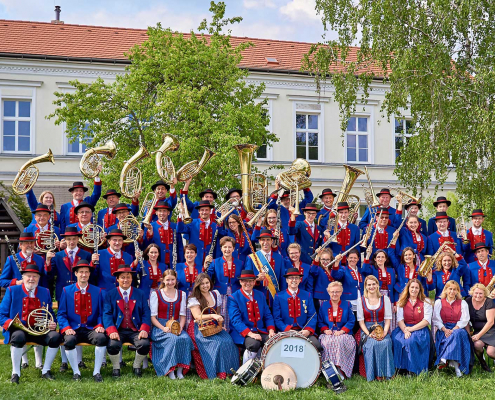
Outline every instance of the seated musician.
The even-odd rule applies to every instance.
[[[197,373],[201,379],[212,379],[216,378],[225,379],[232,369],[235,370],[239,365],[239,352],[230,335],[223,329],[218,333],[205,337],[198,327],[198,322],[206,322],[216,325],[224,321],[220,311],[222,304],[222,299],[218,291],[213,289],[213,284],[207,273],[200,273],[197,278],[192,291],[188,299],[187,306],[190,310],[194,319],[189,324],[187,331],[194,344],[194,349],[192,353]]]
[[[445,285],[448,281],[452,280],[456,281],[461,286],[461,277],[463,281],[467,280],[464,278],[469,272],[466,262],[462,259],[458,262],[454,255],[454,251],[449,247],[446,247],[444,252],[443,252],[438,256],[434,270],[430,271],[427,281],[428,281],[428,290],[430,291],[435,290],[435,300],[440,298],[440,296],[443,291]],[[461,295],[467,295],[467,293],[463,287],[461,287]]]
[[[493,235],[491,231],[485,230],[482,226],[485,218],[485,214],[483,213],[482,209],[474,209],[471,215],[472,227],[467,230],[467,236],[469,243],[463,245],[464,254],[466,261],[468,264],[477,260],[475,252],[475,247],[476,243],[483,243],[487,246],[490,253],[492,252],[493,246]]]
[[[90,273],[95,269],[85,260],[81,260],[76,264],[72,266],[72,270],[76,277],[77,282],[64,288],[58,304],[58,311],[57,316],[61,333],[63,337],[66,355],[73,372],[73,380],[82,380],[78,365],[76,345],[80,343],[86,343],[95,345],[95,363],[93,373],[94,382],[104,382],[100,372],[102,363],[104,359],[108,340],[103,325],[103,304],[104,294],[102,289],[89,284]]]
[[[318,311],[323,302],[330,300],[330,298],[327,290],[329,283],[336,280],[332,277],[332,268],[328,266],[334,259],[332,250],[328,248],[324,248],[319,250],[312,264],[310,272],[313,278],[314,282],[313,294],[315,309]]]
[[[102,227],[108,232],[108,228],[116,224],[118,216],[113,212],[115,207],[119,204],[121,194],[114,189],[109,189],[102,197],[106,200],[107,206],[106,208],[100,210],[97,215],[97,224]],[[133,215],[137,216],[139,213],[139,194],[134,198],[132,200],[131,207],[131,211]]]
[[[440,195],[433,204],[436,210],[437,214],[441,212],[447,215],[448,208],[450,207],[451,203],[446,197]],[[428,232],[427,236],[429,236],[436,232],[438,228],[437,223],[438,219],[435,217],[431,217],[428,222]],[[446,218],[448,221],[445,229],[452,232],[456,232],[456,223],[454,218],[447,216]]]
[[[336,216],[333,210],[333,204],[336,196],[338,195],[329,188],[325,188],[327,189],[323,189],[321,194],[319,197],[322,203],[323,203],[323,207],[318,211],[316,218],[318,225],[325,229],[329,217],[331,218]]]
[[[220,239],[220,248],[223,256],[216,259],[208,255],[205,260],[204,271],[206,271],[214,283],[213,288],[219,292],[222,300],[221,314],[224,319],[223,327],[229,332],[230,322],[227,307],[227,300],[230,295],[240,288],[237,278],[241,272],[243,264],[238,258],[233,256],[235,241],[231,236],[227,236]]]
[[[387,225],[391,226],[392,228],[396,228],[400,225],[402,218],[401,219],[402,212],[397,210],[390,206],[391,199],[394,197],[388,188],[384,188],[379,192],[375,194],[378,198],[380,205],[377,210],[373,210],[379,213],[381,208],[387,211],[390,217],[387,221]],[[365,212],[358,225],[363,232],[366,231],[368,224],[373,221],[369,208],[367,208]]]
[[[241,219],[238,215],[230,214],[228,218],[226,223],[227,227],[223,230],[223,234],[234,239],[235,245],[233,256],[238,259],[243,263],[245,263],[247,256],[251,254],[251,250],[250,245],[242,228],[241,223]]]
[[[437,212],[435,217],[429,220],[435,219],[436,223],[437,230],[430,233],[428,237],[428,243],[427,247],[430,255],[434,255],[438,250],[443,243],[452,243],[448,245],[455,251],[456,259],[459,261],[462,257],[463,254],[461,241],[457,238],[457,234],[453,231],[449,230],[449,218],[446,212]]]
[[[478,260],[468,264],[468,270],[464,276],[464,285],[466,293],[469,292],[470,288],[476,283],[481,283],[487,287],[495,275],[495,262],[492,263],[490,259],[489,247],[482,242],[475,244],[475,253]]]
[[[138,289],[132,287],[133,275],[137,272],[128,265],[118,265],[118,269],[112,272],[119,286],[107,291],[104,300],[104,305],[103,324],[107,334],[110,339],[107,347],[107,351],[113,366],[112,377],[117,378],[121,376],[120,368],[121,368],[119,354],[122,348],[122,344],[126,342],[132,343],[136,348],[135,358],[133,364],[133,372],[136,377],[142,377],[142,363],[146,359],[150,349],[150,342],[148,338],[151,324],[150,315],[150,310],[148,304],[148,296]]]
[[[392,333],[392,337],[394,353],[394,360],[396,369],[403,370],[418,375],[422,372],[427,372],[430,360],[430,356],[433,352],[433,348],[429,348],[431,343],[429,326],[431,322],[433,309],[430,299],[425,296],[422,284],[418,279],[414,278],[409,280],[401,294],[397,303],[397,316],[398,326]]]
[[[55,330],[57,323],[52,307],[52,300],[48,289],[38,286],[40,279],[40,271],[37,265],[29,264],[23,268],[22,275],[22,279],[20,284],[8,287],[0,306],[0,323],[3,328],[4,343],[11,345],[12,372],[11,382],[18,384],[21,373],[20,371],[23,348],[27,342],[34,342],[43,346],[48,346],[42,371],[41,378],[50,380],[54,379],[50,371],[54,359],[57,353],[61,340],[60,334]],[[17,315],[23,327],[27,327],[29,314],[34,310],[42,307],[47,307],[49,313],[53,316],[54,321],[48,323],[48,332],[41,335],[33,335],[12,324],[13,320]],[[35,321],[32,315],[29,324],[34,325]]]
[[[469,308],[466,302],[462,299],[459,285],[454,281],[448,281],[439,299],[435,301],[433,315],[433,323],[437,329],[435,337],[435,343],[437,358],[435,363],[440,369],[448,365],[455,368],[456,377],[460,377],[464,374],[469,374],[473,363],[469,334],[465,328],[469,322],[470,317]]]
[[[177,202],[177,195],[175,189],[175,185],[177,182],[175,177],[174,179],[174,183],[170,185],[166,183],[162,180],[157,181],[156,183],[151,186],[151,188],[157,198],[157,202],[163,201],[168,204],[171,210],[175,209]],[[157,216],[155,213],[155,209],[152,212],[152,222],[157,220]],[[147,215],[149,209],[145,208],[142,215]],[[171,213],[169,219],[169,221],[171,217]],[[169,195],[167,198],[167,193]]]
[[[44,237],[48,238],[52,228],[50,222],[50,218],[51,214],[48,206],[42,204],[38,204],[38,207],[34,211],[34,216],[36,223],[30,225],[24,229],[24,232],[28,232],[35,236],[37,240],[39,247],[43,247],[41,241],[40,235],[44,235]],[[54,243],[57,248],[60,248],[60,242],[58,238],[60,238],[60,230],[57,226],[53,226],[53,231],[56,236]],[[44,252],[39,253],[44,259],[45,255]]]
[[[275,335],[275,325],[272,314],[269,309],[264,295],[257,290],[253,290],[257,277],[252,270],[243,270],[238,278],[241,288],[232,294],[229,298],[228,307],[228,311],[230,319],[230,333],[234,341],[234,343],[245,348],[243,359],[243,364],[256,357],[258,352],[268,339]]]
[[[401,257],[400,263],[396,268],[397,279],[395,287],[395,291],[399,294],[403,292],[408,282],[412,279],[416,279],[420,281],[422,286],[423,291],[428,297],[428,292],[427,283],[432,283],[431,278],[428,282],[426,277],[423,277],[417,273],[419,268],[415,251],[412,248],[408,247],[403,250]]]
[[[199,204],[199,201],[193,202],[189,199],[188,194],[189,188],[192,178],[186,180],[183,188],[180,192],[181,198],[185,198],[185,200],[191,219],[199,218],[199,214],[198,209],[194,208]],[[209,201],[214,207],[214,202],[218,196],[216,192],[209,188],[207,188],[202,191],[199,194],[200,201]],[[214,222],[216,218],[216,212],[215,207],[210,209],[210,218],[211,222]]]
[[[416,216],[409,215],[405,223],[405,226],[402,227],[399,234],[398,243],[396,246],[396,250],[397,254],[403,254],[404,249],[408,247],[412,248],[419,256],[421,262],[424,261],[426,255],[428,250],[427,247],[428,243],[427,238],[420,230],[420,219]]]
[[[321,332],[319,339],[323,348],[322,361],[331,361],[345,377],[350,378],[352,374],[356,351],[356,341],[351,334],[354,329],[356,322],[350,301],[342,300],[343,286],[340,282],[335,281],[328,284],[327,291],[331,299],[322,303],[318,315],[318,326]]]
[[[153,365],[158,376],[167,376],[171,379],[184,379],[183,373],[187,373],[190,368],[191,360],[191,353],[194,348],[193,344],[185,329],[186,317],[186,304],[187,298],[185,292],[181,291],[177,289],[177,275],[174,270],[170,269],[163,272],[158,290],[152,291],[150,298],[151,322],[153,326],[151,331],[152,349],[152,357]],[[179,334],[172,333],[171,328],[166,323],[172,320],[176,320],[179,324],[180,330]]]
[[[288,247],[287,251],[288,255],[288,259],[285,259],[285,272],[287,272],[289,268],[294,268],[301,272],[302,280],[300,283],[299,287],[304,290],[308,292],[312,295],[314,282],[311,273],[311,265],[304,263],[300,260],[301,254],[301,246],[297,243],[291,243]],[[281,283],[281,290],[287,289],[288,280],[284,279]]]
[[[365,371],[364,375],[368,381],[389,379],[394,375],[395,371],[394,361],[392,349],[392,341],[390,335],[390,325],[392,317],[392,309],[390,299],[380,293],[380,285],[378,280],[374,275],[370,275],[365,279],[364,288],[364,294],[357,308],[358,321],[361,329],[361,340],[367,337],[366,341],[363,346],[363,354]],[[375,331],[378,324],[383,330],[383,335],[377,334]]]
[[[315,204],[311,203],[302,209],[306,220],[296,222],[296,215],[294,215],[295,208],[290,206],[291,215],[289,225],[289,235],[295,235],[295,242],[301,246],[301,260],[308,264],[312,264],[311,256],[322,243],[323,234],[323,230],[317,225],[315,220],[318,210]]]
[[[143,263],[146,274],[141,276],[138,288],[144,292],[148,298],[158,287],[162,280],[163,272],[169,268],[162,262],[160,262],[162,256],[158,244],[151,243],[144,251],[143,254]],[[139,269],[139,262],[136,258],[131,265],[133,269]]]
[[[315,334],[317,323],[317,317],[312,298],[311,293],[299,287],[302,281],[303,276],[301,271],[296,268],[289,268],[284,275],[287,289],[278,293],[275,297],[273,308],[273,317],[276,329],[280,332],[293,331],[297,331],[309,339],[312,344],[321,352],[323,349]]]
[[[92,195],[84,198],[84,193],[89,189],[84,186],[83,182],[74,182],[72,187],[68,189],[73,199],[71,202],[63,204],[60,210],[60,232],[64,234],[66,226],[77,223],[79,220],[77,214],[74,209],[76,207],[83,201],[93,206],[93,210],[101,195],[101,186],[102,184],[100,179],[97,175],[94,180],[94,186]],[[101,166],[97,167],[101,170]]]
[[[251,240],[253,244],[258,240],[261,230],[267,229],[271,231],[274,241],[272,245],[272,249],[283,257],[287,256],[287,248],[290,243],[289,238],[288,232],[288,228],[284,230],[282,227],[281,221],[278,221],[277,213],[277,209],[268,209],[264,217],[265,218],[259,218],[251,236]],[[278,229],[278,225],[280,225],[280,229]]]
[[[54,212],[54,225],[60,228],[60,214],[56,210],[56,205],[54,193],[50,191],[43,191],[37,200],[33,189],[30,189],[26,194],[26,198],[30,209],[33,215],[32,219],[31,224],[36,222],[34,215],[36,209],[39,203],[43,204],[49,207],[53,206]]]
[[[337,206],[337,222],[336,231],[334,226],[328,227],[328,218],[327,223],[323,228],[327,230],[325,233],[325,241],[337,232],[339,232],[334,242],[330,243],[334,256],[345,252],[359,242],[360,238],[360,230],[357,226],[348,222],[349,216],[350,218],[349,211],[350,208],[347,202],[339,202]],[[345,255],[340,262],[345,265],[347,261]]]

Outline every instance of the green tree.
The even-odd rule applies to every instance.
[[[16,215],[24,226],[27,227],[31,223],[32,219],[32,214],[29,208],[26,203],[24,196],[20,196],[14,193],[10,185],[6,186],[1,180],[0,183],[0,197],[5,199]]]
[[[212,20],[208,23],[205,19],[198,28],[200,33],[181,34],[158,26],[148,28],[146,41],[131,48],[126,55],[131,63],[126,69],[126,73],[117,77],[115,82],[107,83],[100,78],[89,84],[74,81],[70,82],[76,90],[72,93],[56,93],[56,110],[46,118],[55,118],[55,124],[66,123],[68,136],[72,141],[90,131],[92,137],[91,146],[100,145],[110,139],[115,142],[118,150],[115,158],[104,162],[105,167],[101,174],[106,188],[118,188],[120,173],[124,164],[143,144],[150,153],[163,144],[163,135],[169,133],[175,135],[180,143],[179,151],[167,153],[172,159],[177,170],[187,162],[201,158],[205,146],[216,153],[200,175],[194,179],[190,189],[192,198],[206,186],[221,191],[240,184],[234,174],[239,172],[239,159],[232,146],[239,143],[268,144],[278,140],[275,135],[265,130],[269,120],[263,108],[267,101],[257,102],[265,87],[246,83],[244,79],[248,74],[247,70],[238,68],[242,58],[242,52],[253,44],[246,42],[233,47],[230,41],[230,29],[223,35],[223,29],[243,19],[239,17],[225,18],[225,3],[211,3]],[[159,177],[155,167],[155,157],[151,156],[136,165],[142,171],[144,194]]]
[[[483,207],[491,226],[495,226],[495,171],[493,164],[495,153],[494,97],[495,93],[495,2],[484,0],[373,0],[316,0],[316,9],[321,13],[324,29],[338,31],[338,39],[315,45],[306,57],[303,67],[315,74],[318,84],[327,79],[335,86],[335,99],[340,104],[343,131],[349,117],[356,108],[357,101],[368,97],[371,90],[370,84],[378,78],[389,86],[382,107],[383,115],[389,118],[393,114],[400,117],[403,109],[410,109],[415,136],[409,139],[395,172],[402,183],[411,187],[425,188],[434,180],[441,186],[445,181],[450,171],[456,170],[457,194],[465,208]],[[356,57],[350,46],[359,44]]]

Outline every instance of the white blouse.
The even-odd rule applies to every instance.
[[[428,321],[429,324],[431,324],[433,309],[432,305],[426,301],[424,301],[424,320]],[[397,322],[404,321],[403,308],[398,306],[397,309]]]
[[[150,296],[150,304],[151,316],[157,317],[158,313],[158,296],[157,291],[153,290]],[[180,307],[180,316],[186,316],[186,294],[182,290],[182,297]],[[174,302],[177,300],[179,291],[177,289],[174,297],[170,298],[165,295],[165,289],[160,289],[161,294],[163,299],[168,302]]]
[[[189,309],[195,306],[199,306],[200,304],[198,300],[194,297],[191,297],[188,299],[187,308],[189,308]],[[211,307],[221,307],[222,303],[222,299],[220,294],[217,290],[212,291],[216,293],[217,300],[216,303]],[[211,291],[209,292],[211,297],[215,302],[215,298],[213,295]]]
[[[434,304],[433,321],[433,325],[439,329],[443,329],[444,325],[442,320],[440,314],[442,307],[442,303],[441,299],[437,299]],[[468,323],[470,319],[469,308],[466,302],[463,299],[461,302],[461,316],[459,320],[456,325],[460,328],[465,328]],[[451,304],[454,302],[447,301]]]
[[[385,310],[384,319],[387,320],[391,320],[392,318],[392,309],[390,300],[388,296],[382,296],[384,303]],[[360,321],[364,321],[364,313],[363,308],[362,301],[361,301],[357,303],[357,320]],[[375,305],[370,305],[370,304],[367,298],[364,298],[367,308],[371,310],[375,310],[379,308],[380,302],[379,302]]]

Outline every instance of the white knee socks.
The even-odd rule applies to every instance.
[[[147,358],[147,354],[145,355],[140,355],[136,350],[135,358],[133,364],[133,368],[141,368],[142,364],[144,359]]]
[[[243,357],[243,364],[249,361],[250,360],[255,358],[257,354],[257,352],[252,352],[246,349],[244,352]]]
[[[68,359],[66,353],[65,346],[61,345],[60,347],[61,357],[61,362],[64,363],[68,363]]]
[[[53,348],[47,347],[44,366],[43,364],[42,374],[44,374],[49,371],[50,371],[51,367],[52,364],[58,352],[58,346],[57,348]]]
[[[17,348],[13,346],[11,346],[11,350],[12,368],[12,374],[17,374],[19,377],[21,374],[21,369],[20,369],[23,350],[23,348]]]
[[[78,367],[77,354],[76,348],[72,350],[65,350],[66,355],[70,365],[73,371],[73,374],[79,374],[80,376],[80,371]]]
[[[37,368],[41,368],[43,365],[43,346],[39,345],[36,345],[35,347],[34,345],[35,363],[35,364]]]
[[[106,347],[95,347],[95,360],[94,367],[93,376],[99,373],[101,369],[101,365],[105,357],[106,349]]]
[[[82,362],[83,348],[82,346],[76,346],[77,355],[77,359],[78,363],[81,362]]]

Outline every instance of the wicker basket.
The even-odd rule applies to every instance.
[[[204,312],[208,309],[212,309],[216,315],[217,314],[216,310],[212,307],[206,307],[202,312],[199,321],[197,320],[198,328],[204,337],[208,337],[216,334],[220,332],[223,328],[223,322],[210,319],[203,322],[203,316]]]

